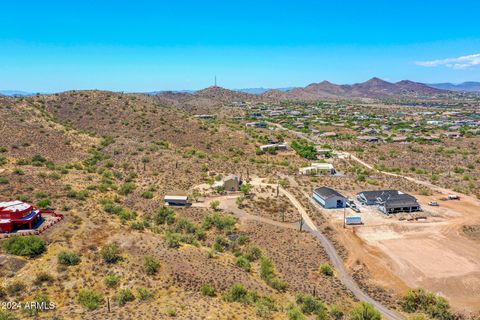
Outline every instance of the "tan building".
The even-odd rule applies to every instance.
[[[223,179],[223,186],[225,191],[231,191],[231,192],[240,190],[240,186],[242,182],[240,178],[237,176],[233,175],[229,175]]]

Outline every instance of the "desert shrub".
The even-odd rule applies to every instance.
[[[120,289],[116,296],[116,300],[120,306],[122,306],[126,304],[128,302],[134,301],[135,299],[135,297],[132,292],[129,288],[122,288],[124,289]]]
[[[340,309],[339,309],[337,305],[334,304],[330,306],[329,315],[330,313],[330,318],[334,320],[340,320],[344,318],[344,312]]]
[[[452,319],[453,318],[448,301],[444,298],[434,294],[435,293],[428,292],[423,289],[416,289],[412,290],[409,290],[403,298],[402,307],[405,312],[413,313],[418,312],[424,313],[435,319],[444,320]]]
[[[38,256],[44,252],[46,248],[44,241],[37,236],[25,236],[21,237],[15,236],[6,240],[4,244],[4,248],[8,253],[20,256],[26,256],[32,258]]]
[[[243,234],[242,234],[237,237],[236,242],[237,244],[242,245],[246,244],[248,242],[249,238],[247,235]]]
[[[248,272],[252,269],[251,268],[250,261],[244,257],[242,256],[238,256],[236,260],[236,266],[237,266],[242,269]]]
[[[153,296],[154,295],[152,291],[146,288],[138,288],[136,289],[138,298],[141,301],[145,301],[150,300]]]
[[[167,243],[168,247],[173,248],[179,248],[181,244],[181,241],[182,237],[180,234],[169,231],[166,231],[165,234],[165,239]]]
[[[137,217],[137,213],[127,208],[123,208],[121,212],[118,215],[122,223],[124,223],[128,220],[133,220]]]
[[[287,287],[287,283],[277,277],[276,277],[274,269],[273,264],[270,259],[266,257],[262,257],[260,261],[260,275],[263,280],[270,286],[278,291],[285,291]]]
[[[78,297],[78,302],[82,305],[89,310],[94,310],[98,308],[99,306],[103,301],[103,297],[101,293],[85,289],[79,292]]]
[[[38,162],[43,163],[47,161],[43,156],[37,154],[35,155],[31,158],[32,163],[33,162]]]
[[[252,187],[249,183],[245,183],[240,186],[240,190],[244,195],[248,195],[250,192],[252,188]]]
[[[458,174],[463,174],[465,171],[465,169],[461,167],[454,167],[454,170],[453,171]]]
[[[153,257],[149,256],[145,256],[144,259],[144,268],[146,273],[150,275],[157,273],[160,267],[160,263]]]
[[[71,190],[67,192],[67,197],[83,201],[88,197],[88,192],[87,190],[77,191]]]
[[[299,307],[304,314],[309,315],[314,314],[320,319],[327,319],[327,309],[324,303],[319,300],[308,294],[304,294],[298,293],[296,296],[296,302]]]
[[[225,293],[223,297],[224,300],[228,302],[238,302],[246,304],[250,304],[258,299],[258,296],[256,292],[247,290],[243,285],[239,284],[234,284],[230,289],[230,290]]]
[[[10,312],[6,310],[0,310],[0,320],[16,320],[18,319],[15,315]]]
[[[214,213],[204,218],[203,225],[204,228],[208,230],[209,229],[213,227],[214,227],[221,231],[229,231],[233,230],[233,228],[236,222],[235,218],[234,218],[230,216],[223,216],[218,213]]]
[[[118,215],[124,209],[119,205],[117,205],[110,201],[105,201],[103,204],[103,210],[108,213],[112,213]]]
[[[153,192],[149,191],[144,191],[141,195],[143,198],[148,199],[152,199],[153,197]]]
[[[171,317],[176,317],[177,313],[177,310],[175,308],[171,308],[171,307],[167,309],[167,315]]]
[[[200,289],[201,293],[205,296],[214,297],[216,295],[215,290],[213,287],[208,284],[203,284]]]
[[[327,263],[325,263],[320,265],[320,271],[323,275],[328,276],[332,276],[334,272],[332,267]]]
[[[288,286],[288,284],[284,281],[281,279],[277,277],[273,277],[266,281],[269,286],[276,290],[280,292],[285,292]]]
[[[260,297],[255,303],[255,309],[256,315],[260,318],[267,319],[271,319],[272,317],[272,312],[277,310],[276,309],[275,305],[272,299],[268,297]]]
[[[119,276],[115,274],[108,274],[104,279],[104,283],[107,287],[112,288],[117,286],[120,282],[120,276]]]
[[[118,192],[123,195],[127,195],[134,191],[136,187],[134,183],[130,182],[125,182],[120,188]]]
[[[288,310],[287,314],[287,318],[290,320],[304,320],[308,319],[306,317],[298,307],[294,306],[293,306]]]
[[[196,233],[197,229],[196,225],[190,221],[186,219],[179,219],[175,224],[174,228],[172,229],[176,232],[180,232],[192,234]]]
[[[7,292],[9,296],[15,296],[25,291],[26,287],[26,286],[23,282],[19,281],[15,281],[7,286],[6,289]]]
[[[354,320],[380,320],[382,319],[381,314],[372,304],[364,302],[361,302],[356,305],[356,307],[351,311],[349,319]]]
[[[262,254],[261,250],[258,246],[254,245],[250,247],[249,247],[245,254],[244,255],[250,262],[255,261],[261,258]]]
[[[142,231],[149,225],[147,221],[135,221],[130,224],[130,228],[133,230]]]
[[[34,282],[35,285],[41,285],[41,284],[46,282],[49,283],[53,281],[53,277],[49,274],[45,272],[42,272],[37,274],[35,279]]]
[[[174,211],[170,208],[169,207],[161,206],[156,212],[153,218],[155,222],[157,225],[166,224],[173,224],[175,221],[175,215]]]
[[[37,206],[41,208],[45,208],[51,206],[51,201],[48,199],[43,199],[37,202]]]
[[[266,257],[262,257],[261,260],[260,270],[260,274],[261,278],[265,280],[273,276],[274,274],[273,264],[270,259],[269,259]]]
[[[76,253],[75,252],[61,251],[57,256],[58,263],[62,265],[69,266],[71,266],[79,264],[81,260],[80,256]]]
[[[215,251],[222,252],[229,247],[230,243],[225,238],[221,236],[217,236],[213,245],[213,248]]]
[[[215,200],[210,203],[210,208],[216,211],[219,209],[220,203],[218,200]]]
[[[120,252],[121,254],[120,248],[117,243],[112,243],[105,246],[101,249],[100,253],[103,259],[106,263],[112,264],[117,262],[122,259],[121,258]]]

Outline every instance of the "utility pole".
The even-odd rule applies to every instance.
[[[300,229],[299,229],[301,233],[303,230],[303,216],[300,221]]]
[[[276,197],[278,198],[279,194],[279,184],[277,183]]]
[[[346,226],[346,221],[345,223],[346,215],[346,206],[344,206],[343,215],[343,227],[345,230]]]
[[[110,299],[111,298],[107,297],[107,301],[108,313],[112,312],[111,311],[110,306]]]

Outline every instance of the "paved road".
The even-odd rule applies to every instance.
[[[332,264],[336,271],[339,279],[355,296],[358,300],[370,303],[381,312],[386,319],[393,320],[402,320],[404,317],[382,305],[382,304],[372,298],[361,289],[347,271],[340,256],[338,254],[335,248],[325,235],[320,232],[306,211],[302,204],[298,201],[296,197],[286,190],[279,186],[280,193],[286,196],[301,214],[302,218],[310,233],[321,243],[328,255]],[[276,185],[268,184],[253,180],[250,184],[255,185],[270,186],[276,189]],[[318,208],[314,200],[309,197],[307,198]]]

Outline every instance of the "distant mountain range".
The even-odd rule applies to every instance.
[[[459,84],[445,83],[427,84],[428,86],[439,89],[446,90],[454,91],[473,92],[480,92],[480,82],[464,82]]]
[[[23,91],[11,90],[0,90],[0,95],[7,96],[16,97],[31,96],[36,94],[37,93],[32,93]]]
[[[375,77],[365,82],[340,85],[325,81],[310,84],[305,87],[294,87],[270,89],[261,87],[257,88],[252,88],[236,89],[230,90],[216,86],[200,90],[156,91],[144,93],[151,95],[177,101],[182,100],[190,100],[194,98],[221,100],[232,98],[239,99],[243,98],[262,99],[289,100],[313,100],[323,98],[377,98],[381,99],[397,97],[414,98],[434,98],[455,95],[459,92],[480,93],[480,82],[465,82],[461,84],[442,83],[434,84],[427,84],[406,80],[393,83]],[[36,93],[12,90],[0,90],[0,95],[21,97],[35,95]]]
[[[273,89],[259,87],[261,88],[251,88],[237,89],[233,89],[236,91],[253,94],[262,94],[267,91]],[[295,87],[287,87],[285,88],[275,88],[274,90],[284,91],[288,91],[294,88]]]
[[[434,88],[422,83],[405,80],[393,83],[374,77],[366,82],[349,85],[340,85],[325,81],[310,84],[303,88],[295,88],[287,91],[271,90],[267,91],[262,94],[267,97],[286,100],[290,99],[313,100],[320,98],[381,98],[398,97],[421,98],[427,98],[438,97],[450,94],[450,91]]]

